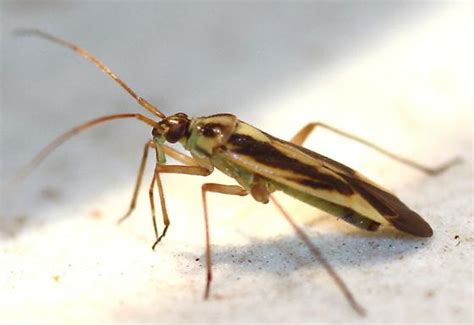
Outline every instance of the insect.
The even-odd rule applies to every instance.
[[[279,209],[311,252],[329,273],[354,310],[362,315],[364,311],[341,278],[333,269],[310,239],[271,194],[277,191],[281,191],[297,199],[331,214],[363,230],[374,231],[382,225],[391,225],[403,232],[420,237],[430,237],[433,233],[432,228],[423,218],[409,208],[394,195],[347,166],[302,147],[303,143],[315,128],[322,127],[368,146],[392,158],[432,175],[438,174],[459,161],[453,160],[437,168],[431,169],[393,154],[360,138],[322,123],[309,123],[289,141],[278,139],[240,120],[232,114],[218,114],[192,119],[182,112],[167,116],[156,107],[138,95],[103,63],[83,48],[62,39],[39,30],[21,30],[20,34],[38,36],[69,48],[94,64],[116,82],[146,110],[160,120],[156,121],[140,113],[128,113],[108,115],[94,119],[71,129],[57,138],[36,155],[7,185],[15,184],[23,178],[57,147],[75,135],[101,123],[118,119],[136,119],[152,127],[152,139],[145,143],[129,209],[119,221],[121,222],[130,216],[135,207],[144,172],[145,166],[150,149],[154,151],[156,158],[155,168],[149,188],[149,195],[155,239],[153,250],[166,234],[170,225],[161,178],[164,173],[208,176],[216,169],[237,181],[237,185],[206,183],[202,185],[202,198],[204,209],[206,252],[205,250],[207,275],[204,297],[209,298],[212,276],[212,263],[207,203],[206,199],[209,192],[241,196],[251,195],[258,202],[267,203],[271,200]],[[160,235],[157,224],[154,197],[155,185],[158,190],[164,227]],[[191,154],[186,155],[167,145],[178,143]],[[166,165],[166,156],[172,157],[183,165]]]

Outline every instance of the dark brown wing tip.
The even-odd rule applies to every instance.
[[[383,216],[396,228],[399,230],[412,235],[420,237],[430,237],[433,235],[433,231],[430,225],[418,214],[409,208],[394,195],[384,190],[357,178],[353,178],[349,176],[345,176],[346,180],[350,183],[357,192],[361,195]]]
[[[409,210],[412,213],[406,213],[406,210],[403,218],[397,217],[388,221],[397,229],[415,236],[422,237],[432,237],[433,231],[431,227],[423,218],[413,211]]]

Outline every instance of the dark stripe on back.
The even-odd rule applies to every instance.
[[[295,148],[296,149],[302,152],[315,159],[321,160],[341,170],[350,175],[356,174],[355,173],[355,171],[347,166],[344,165],[323,155],[319,154],[304,147],[293,143],[276,138],[264,132],[263,133],[274,141],[276,141]]]
[[[326,182],[319,181],[314,179],[309,179],[303,178],[299,179],[295,178],[291,178],[291,180],[297,183],[301,184],[305,186],[310,187],[316,190],[320,189],[321,190],[328,190],[330,191],[335,189],[342,194],[347,195],[351,195],[355,192],[351,188],[344,183],[343,182],[344,186],[335,186],[333,180],[330,185]],[[336,181],[341,182],[340,180],[333,179]]]
[[[277,149],[269,143],[259,141],[247,135],[233,133],[228,142],[233,145],[232,151],[236,153],[250,157],[259,163],[284,170],[289,170],[297,174],[308,177],[304,179],[297,179],[296,182],[318,189],[335,190],[343,194],[348,195],[353,194],[353,189],[343,181],[326,174],[319,172],[316,167],[304,163],[294,158],[289,157]]]

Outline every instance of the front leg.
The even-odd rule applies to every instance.
[[[152,148],[156,150],[156,146],[153,140],[150,140],[145,143],[142,156],[137,174],[133,193],[132,198],[127,211],[118,221],[119,224],[129,217],[135,208],[143,176],[148,155],[149,149]],[[165,154],[186,165],[191,166],[198,166],[198,164],[193,158],[186,155],[172,148],[162,144],[161,148]],[[149,195],[153,197],[153,183],[155,182],[155,178],[153,178],[149,191]],[[156,227],[155,228],[155,232],[157,232]]]
[[[154,179],[156,182],[158,188],[162,213],[163,220],[165,227],[162,234],[159,237],[156,228],[156,219],[153,201],[153,190],[151,186],[150,191],[150,202],[152,213],[153,222],[155,229],[155,233],[157,236],[156,240],[152,246],[154,250],[156,246],[166,234],[170,224],[170,222],[167,211],[163,188],[161,179],[160,174],[165,173],[184,174],[189,175],[208,176],[213,172],[203,167],[197,166],[169,165],[162,165],[158,160],[155,167]]]
[[[160,175],[160,173],[173,173],[193,175],[208,176],[212,171],[199,166],[198,162],[194,159],[172,148],[165,145],[157,146],[153,140],[149,140],[144,146],[143,152],[136,180],[132,197],[129,208],[123,217],[118,220],[118,223],[120,223],[129,217],[135,208],[143,176],[149,149],[151,148],[155,149],[157,160],[154,173],[149,188],[149,196],[152,219],[153,227],[156,239],[152,247],[154,249],[158,243],[165,235],[170,223],[166,207]],[[156,218],[154,199],[154,187],[155,181],[158,187],[164,224],[165,224],[165,228],[161,236],[159,235]],[[163,165],[160,161],[160,149],[167,155],[188,166],[176,165]]]

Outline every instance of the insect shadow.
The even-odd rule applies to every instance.
[[[225,265],[238,267],[240,271],[252,273],[259,272],[277,273],[281,275],[287,275],[299,269],[310,267],[316,269],[323,268],[318,261],[301,241],[292,234],[288,234],[266,239],[262,239],[255,236],[246,236],[248,240],[248,245],[218,245],[213,250],[214,255],[213,264],[218,265]],[[398,234],[395,230],[387,229],[372,234],[368,234],[356,229],[348,238],[347,234],[325,233],[311,236],[312,241],[316,244],[325,255],[330,256],[332,265],[336,267],[341,266],[359,266],[369,263],[382,263],[386,261],[391,261],[395,258],[402,259],[418,251],[429,247],[431,241],[425,240],[402,234]],[[179,252],[184,258],[194,259],[198,262],[204,261],[204,254],[197,256],[190,252]]]

